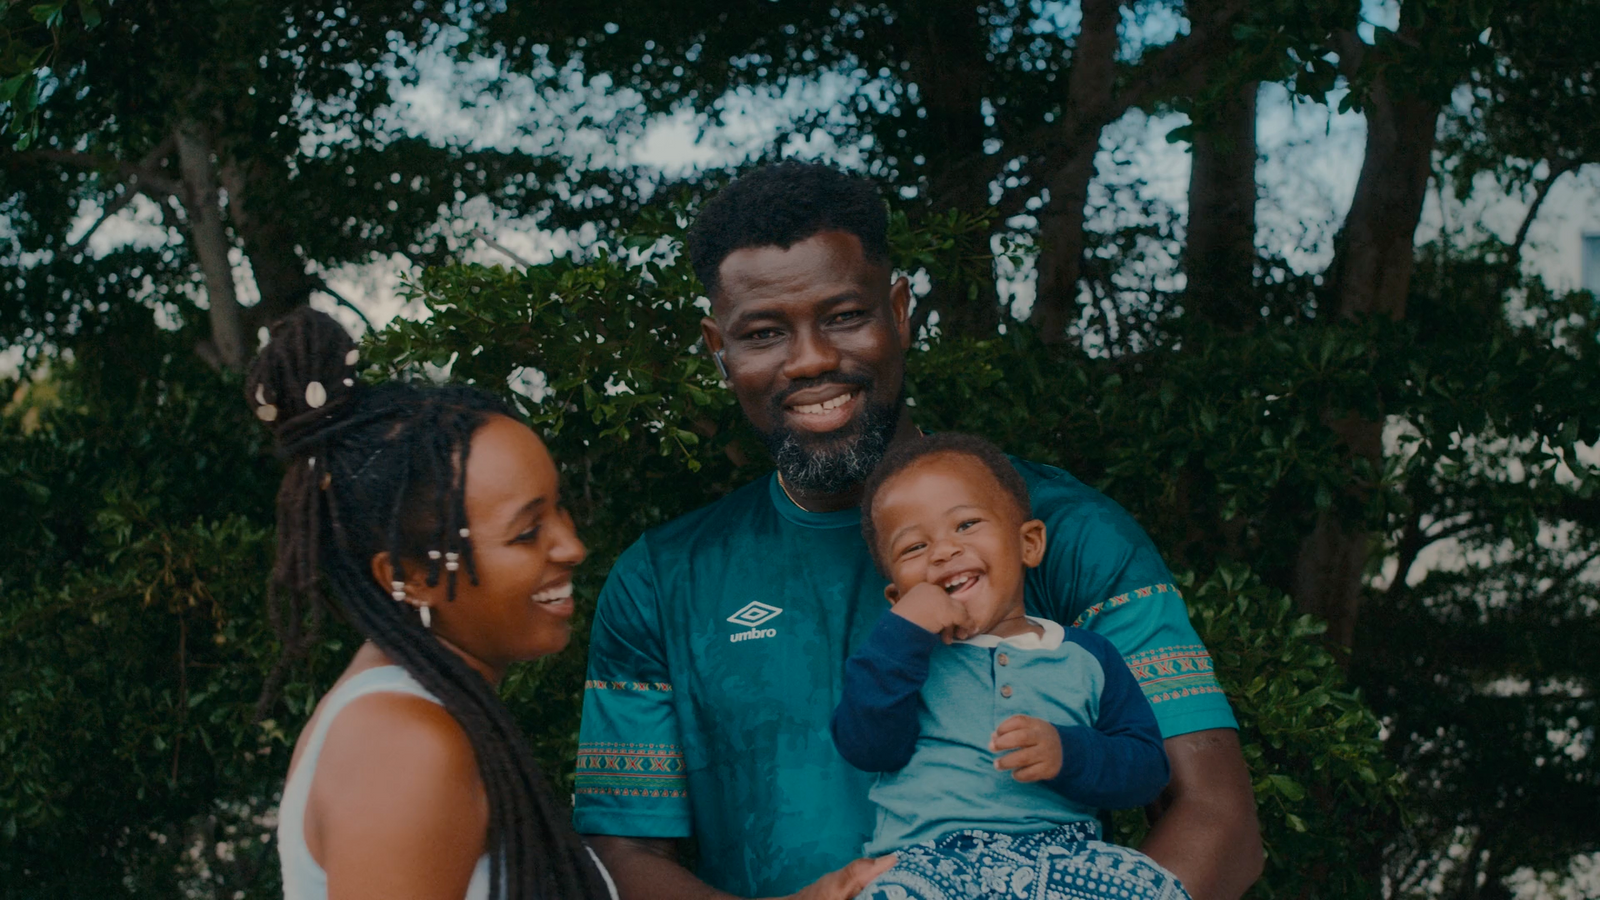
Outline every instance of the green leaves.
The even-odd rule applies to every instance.
[[[53,29],[59,28],[62,23],[63,10],[67,4],[66,0],[56,0],[56,2],[45,3],[33,5],[29,8],[29,13],[35,21]]]

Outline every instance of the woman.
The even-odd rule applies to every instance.
[[[495,691],[508,665],[564,649],[570,635],[571,573],[586,553],[560,500],[556,467],[541,441],[500,403],[475,389],[390,383],[371,388],[354,381],[358,353],[341,325],[306,307],[279,322],[249,375],[245,390],[257,416],[271,426],[288,469],[280,489],[273,611],[292,656],[305,640],[296,630],[307,612],[335,609],[367,639],[319,705],[297,743],[280,807],[279,843],[288,900],[611,898],[608,878],[569,826],[566,809],[554,801],[525,740]]]

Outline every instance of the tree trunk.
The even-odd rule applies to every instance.
[[[1046,343],[1058,343],[1066,339],[1067,329],[1076,318],[1078,289],[1085,241],[1084,222],[1088,192],[1095,173],[1094,149],[1088,148],[1050,178],[1050,201],[1039,213],[1039,253],[1037,265],[1036,296],[1030,319]]]
[[[1085,238],[1084,231],[1085,208],[1099,144],[1097,140],[1085,142],[1047,178],[1049,201],[1039,212],[1039,250],[1035,303],[1030,317],[1046,342],[1064,341],[1067,328],[1075,316]],[[1094,134],[1107,123],[1109,111],[1114,108],[1115,58],[1119,45],[1120,4],[1115,0],[1082,0],[1082,27],[1075,47],[1068,82],[1067,118],[1083,123],[1095,123]]]
[[[1254,295],[1254,277],[1257,186],[1256,97],[1259,83],[1250,81],[1229,91],[1215,109],[1206,111],[1194,130],[1187,230],[1183,264],[1187,279],[1185,309],[1227,330],[1240,330],[1259,318]]]
[[[981,106],[988,93],[991,65],[988,58],[989,36],[972,4],[933,2],[907,6],[899,39],[909,67],[910,78],[917,86],[940,152],[929,160],[929,183],[947,189],[929,198],[928,211],[937,214],[953,206],[973,211],[986,207],[988,186],[994,174],[993,159],[983,154],[987,130]],[[938,310],[943,334],[992,335],[1001,318],[994,281],[988,278],[971,297],[967,285],[936,283],[922,300],[924,321],[928,312]],[[990,159],[991,165],[971,165],[975,159]]]
[[[259,304],[244,311],[243,321],[246,341],[250,342],[250,333],[262,326],[269,325],[306,302],[320,283],[317,277],[307,272],[306,264],[296,250],[295,236],[287,226],[285,218],[273,214],[269,199],[285,189],[286,173],[273,172],[264,161],[258,159],[244,166],[231,161],[220,169],[221,181],[229,196],[229,217],[248,257],[260,297]]]
[[[1343,228],[1334,268],[1332,291],[1339,317],[1385,316],[1397,321],[1405,317],[1406,301],[1415,258],[1414,234],[1420,217],[1428,183],[1440,109],[1437,103],[1414,98],[1394,98],[1382,80],[1375,84],[1367,113],[1368,129],[1365,158],[1350,211]]]
[[[176,135],[180,169],[183,181],[182,200],[186,212],[192,245],[206,281],[211,337],[198,351],[218,368],[236,370],[242,369],[246,357],[241,308],[236,295],[231,262],[228,257],[230,247],[224,224],[209,142],[194,123],[186,123]]]
[[[1382,316],[1399,322],[1405,315],[1407,294],[1414,265],[1414,237],[1429,180],[1440,106],[1427,100],[1395,95],[1381,76],[1373,83],[1366,113],[1368,128],[1366,151],[1352,206],[1338,240],[1328,297],[1332,302],[1329,312],[1344,318]],[[1299,606],[1329,622],[1329,640],[1350,648],[1358,615],[1363,578],[1373,538],[1361,524],[1331,508],[1318,513],[1312,533],[1302,542],[1296,561],[1295,596]],[[1376,473],[1382,470],[1382,422],[1348,414],[1328,422],[1354,459],[1365,459]],[[1372,487],[1352,478],[1351,497],[1361,503]],[[1363,52],[1353,35],[1345,36],[1349,56]]]

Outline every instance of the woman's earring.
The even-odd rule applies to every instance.
[[[422,605],[419,608],[421,622],[424,629],[431,629],[431,608],[427,605]]]

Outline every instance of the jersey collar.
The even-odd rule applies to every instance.
[[[776,509],[783,517],[800,526],[811,528],[823,528],[860,527],[860,507],[852,507],[842,510],[827,512],[814,512],[803,509],[790,500],[777,481],[777,474],[775,470],[768,478],[769,495]]]

